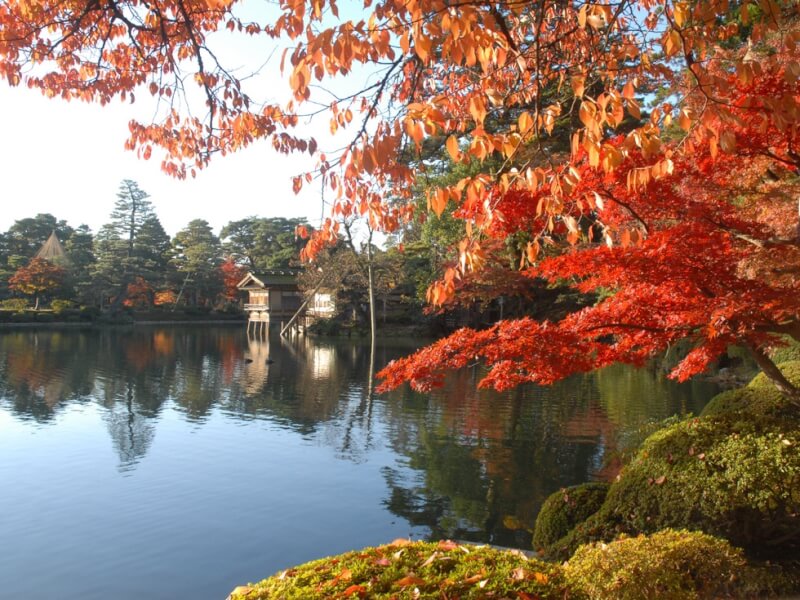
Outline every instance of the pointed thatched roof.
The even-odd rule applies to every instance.
[[[58,238],[54,229],[47,240],[35,255],[36,258],[42,258],[51,261],[63,260],[66,256],[65,250]]]

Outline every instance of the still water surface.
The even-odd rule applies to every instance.
[[[21,331],[0,333],[0,597],[79,599],[167,599],[182,597],[221,600],[235,585],[256,580],[296,563],[400,537],[465,539],[527,548],[536,512],[547,495],[563,486],[611,476],[616,455],[644,422],[677,413],[698,412],[717,389],[701,381],[678,386],[656,371],[616,367],[565,381],[550,388],[527,387],[503,394],[474,391],[478,373],[466,371],[453,376],[444,389],[425,396],[405,390],[372,397],[367,391],[369,348],[354,342],[304,339],[249,340],[242,328],[136,328],[92,331]],[[376,367],[413,350],[413,343],[394,341],[378,348]]]

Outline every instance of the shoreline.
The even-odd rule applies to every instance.
[[[156,321],[152,320],[142,321],[135,321],[128,323],[107,323],[85,322],[78,323],[68,322],[53,322],[49,323],[37,322],[9,323],[0,323],[0,330],[7,329],[69,329],[92,328],[117,327],[145,326],[160,325],[233,325],[246,326],[247,321],[241,320],[225,320],[218,319],[214,320],[174,320]]]

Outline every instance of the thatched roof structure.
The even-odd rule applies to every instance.
[[[64,248],[57,236],[55,230],[54,230],[46,241],[36,254],[34,258],[42,258],[54,262],[66,259],[66,253]]]

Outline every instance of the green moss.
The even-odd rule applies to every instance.
[[[518,597],[517,591],[541,598],[564,598],[568,592],[561,567],[525,557],[519,553],[451,543],[402,542],[404,543],[364,549],[314,561],[282,572],[251,586],[237,588],[231,598],[238,600],[304,600],[354,597],[412,599]]]
[[[739,587],[742,597],[748,597],[761,598],[778,596],[783,597],[791,596],[800,592],[800,561],[779,563],[761,562],[748,564],[742,573]]]
[[[582,543],[612,540],[621,533],[632,535],[654,532],[669,527],[699,530],[725,538],[754,557],[791,559],[800,557],[800,415],[795,407],[782,396],[765,376],[759,375],[746,387],[717,395],[699,418],[690,418],[673,424],[650,435],[610,489],[602,507],[560,539],[545,547],[545,556],[562,560],[568,558]],[[790,362],[779,365],[789,379],[800,385],[800,362]]]
[[[793,361],[800,361],[800,342],[788,336],[784,336],[785,345],[774,347],[769,354],[771,359],[777,364]]]
[[[745,412],[765,415],[787,409],[787,401],[764,374],[760,373],[745,387],[727,391],[717,395],[707,404],[700,416],[706,416]],[[793,384],[800,385],[800,361],[791,361],[778,365],[782,372]]]
[[[584,521],[601,507],[608,491],[609,484],[602,482],[584,484],[563,489],[549,496],[543,504],[537,517],[533,537],[533,548],[545,550],[558,540],[568,534],[575,526]]]
[[[777,363],[779,368],[785,377],[791,382],[796,385],[800,385],[800,360],[792,360],[794,361],[781,362]],[[747,387],[757,389],[774,389],[774,386],[763,372],[755,376]]]
[[[704,598],[715,598],[736,594],[739,583],[737,579],[746,564],[741,552],[724,541],[702,533],[667,529],[649,536],[622,539],[608,544],[593,544],[580,547],[565,566],[565,574],[571,587],[593,599],[638,600],[655,598],[669,600]]]
[[[790,414],[772,414],[760,417],[752,413],[713,416],[685,421],[651,436],[611,489],[601,510],[602,520],[630,532],[650,532],[669,527],[687,527],[722,536],[756,556],[794,556],[800,554],[800,435],[800,421]]]

